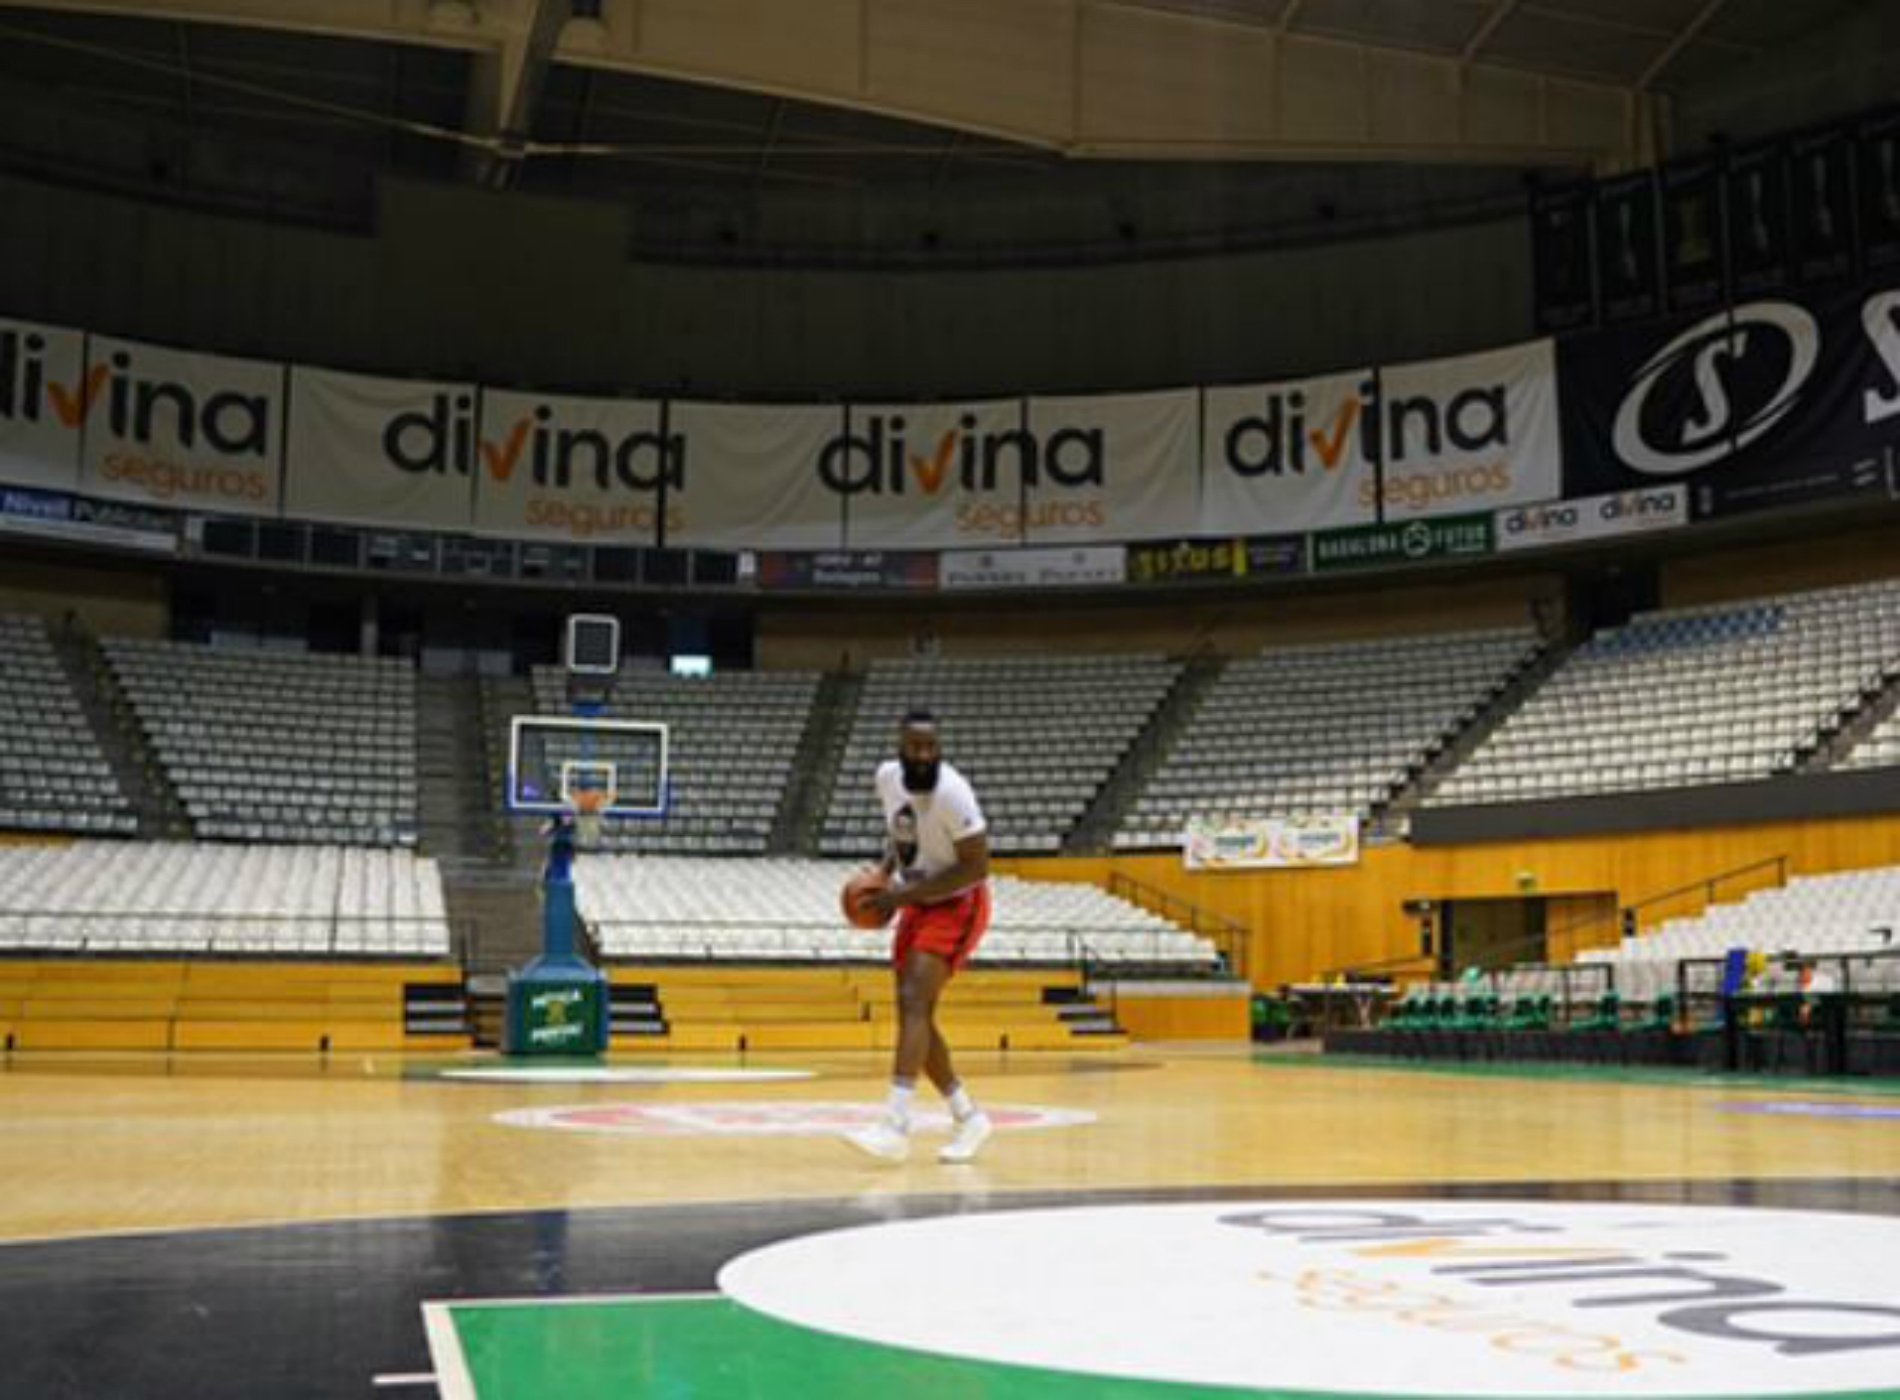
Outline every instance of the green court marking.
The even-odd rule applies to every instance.
[[[1233,1400],[1268,1392],[1070,1374],[913,1352],[792,1327],[714,1295],[641,1300],[447,1306],[472,1390],[464,1397],[445,1387],[444,1400],[645,1400],[783,1400],[787,1397],[835,1397],[842,1400],[920,1396],[941,1400]],[[452,1372],[437,1355],[438,1376]]]
[[[1616,1084],[1842,1096],[1900,1096],[1900,1079],[1863,1077],[1820,1078],[1706,1071],[1692,1068],[1500,1061],[1428,1061],[1352,1053],[1295,1053],[1255,1054],[1252,1061],[1259,1066],[1350,1071],[1372,1070],[1461,1077]]]
[[[795,1327],[741,1307],[716,1293],[643,1298],[428,1304],[432,1348],[443,1400],[793,1400],[808,1397],[866,1400],[925,1395],[933,1400],[1308,1400],[1340,1400],[1329,1393],[1217,1387],[1060,1372],[909,1351]],[[1808,1395],[1800,1400],[1900,1400],[1900,1389]],[[1448,1395],[1399,1397],[1352,1393],[1349,1400],[1456,1400]]]

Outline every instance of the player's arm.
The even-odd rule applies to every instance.
[[[936,875],[901,886],[890,891],[890,901],[893,907],[937,902],[979,883],[988,876],[990,853],[987,832],[978,832],[955,842],[954,848],[957,859],[953,865]]]

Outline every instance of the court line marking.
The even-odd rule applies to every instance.
[[[410,1373],[406,1374],[387,1374],[374,1376],[371,1383],[375,1387],[411,1387],[427,1385],[435,1386],[437,1379],[434,1373]]]
[[[452,1315],[456,1309],[551,1307],[587,1305],[622,1305],[632,1303],[718,1299],[726,1296],[714,1290],[662,1293],[537,1296],[426,1301],[421,1305],[431,1357],[437,1369],[434,1378],[442,1400],[479,1400]]]

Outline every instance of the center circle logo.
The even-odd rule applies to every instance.
[[[636,1136],[834,1136],[879,1121],[886,1111],[882,1103],[773,1101],[755,1102],[708,1101],[663,1103],[621,1103],[514,1109],[495,1114],[494,1121],[504,1126]],[[1073,1127],[1096,1121],[1092,1112],[1024,1106],[985,1106],[985,1111],[999,1131]],[[913,1126],[922,1132],[950,1131],[951,1119],[939,1110],[913,1114]]]
[[[742,1255],[720,1271],[719,1287],[739,1305],[801,1328],[978,1363],[1152,1383],[1326,1395],[1529,1397],[1892,1395],[1900,1367],[1900,1297],[1893,1282],[1900,1218],[1726,1208],[1502,1201],[1282,1200],[962,1214],[816,1234]]]

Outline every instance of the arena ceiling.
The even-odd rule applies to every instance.
[[[634,199],[664,223],[668,200],[719,206],[682,238],[745,241],[747,212],[732,196],[899,192],[899,207],[952,189],[972,208],[1007,200],[1015,224],[1081,198],[1103,237],[1144,237],[1183,204],[1181,237],[1213,226],[1193,204],[1213,198],[1250,226],[1344,210],[1371,218],[1420,202],[1474,208],[1509,196],[1530,172],[1617,168],[1654,158],[1655,102],[1686,85],[1715,81],[1872,0],[764,0],[0,0],[0,159],[145,182],[157,177],[290,208],[329,181],[390,173],[466,179],[496,188]]]

